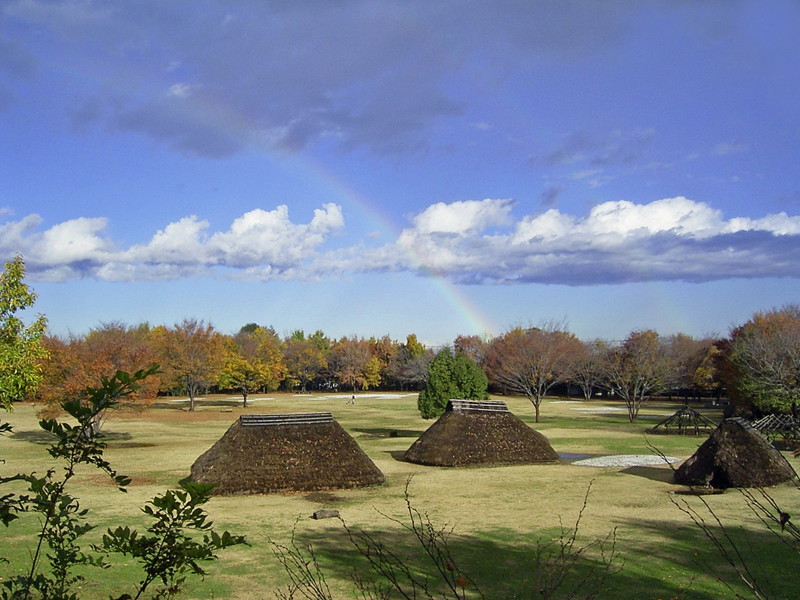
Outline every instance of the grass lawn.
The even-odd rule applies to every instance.
[[[206,506],[218,528],[247,536],[251,545],[223,551],[205,579],[189,580],[184,598],[275,598],[273,591],[289,581],[273,554],[270,540],[287,543],[294,528],[297,541],[313,544],[338,597],[353,598],[349,585],[351,568],[359,562],[338,519],[314,520],[309,517],[318,508],[336,508],[350,527],[379,534],[388,547],[412,557],[416,551],[406,530],[394,520],[406,519],[404,495],[407,482],[412,504],[439,526],[453,526],[450,544],[461,568],[492,599],[533,598],[536,545],[559,539],[561,525],[573,527],[591,483],[591,490],[577,540],[582,545],[616,530],[619,569],[598,597],[647,599],[736,597],[715,579],[721,576],[739,591],[744,590],[704,537],[675,503],[685,501],[702,509],[701,499],[669,492],[682,489],[672,484],[669,467],[580,467],[566,460],[559,464],[457,469],[426,467],[401,461],[402,452],[432,423],[417,416],[416,395],[357,395],[356,405],[346,403],[350,395],[274,395],[254,398],[247,410],[233,397],[217,396],[199,400],[195,413],[186,412],[181,400],[163,401],[143,411],[118,410],[103,428],[108,437],[107,458],[118,471],[134,478],[127,494],[123,494],[97,473],[87,470],[77,477],[71,490],[91,512],[90,520],[99,527],[86,537],[92,542],[110,525],[129,524],[144,527],[146,522],[139,508],[145,501],[187,476],[194,460],[220,438],[240,414],[329,411],[354,438],[387,477],[384,486],[317,493],[216,497]],[[652,454],[648,442],[667,455],[686,459],[705,438],[646,435],[645,431],[680,406],[660,402],[643,406],[638,423],[629,424],[623,404],[604,401],[581,402],[553,399],[542,404],[542,423],[533,423],[533,407],[523,398],[496,398],[506,401],[513,413],[546,436],[561,455]],[[772,598],[800,598],[800,584],[793,575],[799,556],[770,536],[736,490],[704,497],[769,583]],[[46,433],[39,431],[33,406],[21,405],[4,417],[14,426],[14,434],[0,438],[1,473],[37,470],[49,468]],[[23,569],[34,541],[34,518],[23,518],[0,531],[0,554],[11,562],[0,566],[0,575]],[[104,598],[126,591],[125,583],[139,578],[133,566],[120,563],[111,570],[88,572],[81,598]],[[769,491],[789,514],[799,514],[800,493],[788,484]],[[592,550],[575,573],[596,568]]]

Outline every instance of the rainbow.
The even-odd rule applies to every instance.
[[[334,172],[326,165],[305,155],[296,154],[291,157],[283,157],[289,159],[293,168],[298,170],[306,178],[310,178],[329,192],[332,196],[348,205],[356,205],[384,238],[391,240],[397,240],[401,229],[395,225],[390,217],[381,210],[377,203],[373,201]],[[418,257],[408,252],[408,257],[418,266],[437,293],[453,311],[465,327],[464,331],[482,337],[499,333],[496,323],[471,299],[465,290],[466,286],[456,284],[444,277],[424,267],[423,263]]]
[[[345,205],[356,205],[386,240],[395,241],[400,233],[390,217],[382,212],[379,206],[321,162],[301,153],[277,150],[266,140],[253,139],[250,134],[259,127],[230,106],[223,99],[209,94],[197,95],[192,92],[192,85],[173,84],[168,94],[181,97],[182,102],[173,108],[182,120],[195,123],[200,128],[211,127],[234,138],[250,138],[249,142],[271,159],[277,161],[306,181],[312,181],[328,194],[343,201]],[[475,335],[483,336],[498,332],[494,322],[471,299],[462,286],[453,283],[441,276],[424,269],[422,261],[413,256],[409,256],[425,275],[446,303],[461,320],[468,331]],[[86,68],[55,66],[55,70],[67,72],[73,78],[86,80],[87,84],[97,82],[96,72],[103,71],[92,69],[87,63]],[[135,69],[119,80],[130,82],[130,88],[126,92],[135,95],[144,78]]]

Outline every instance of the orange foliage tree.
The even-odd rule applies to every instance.
[[[735,371],[732,382],[740,395],[748,397],[760,410],[798,413],[800,402],[800,305],[788,305],[781,308],[755,313],[748,322],[732,331],[730,342],[730,359]]]
[[[525,395],[534,406],[536,423],[540,421],[540,406],[543,399],[556,384],[569,381],[574,364],[581,357],[583,350],[580,340],[558,324],[549,324],[541,328],[516,328],[491,341],[486,351],[486,368],[490,382],[507,392]]]
[[[46,337],[44,341],[51,358],[43,365],[45,377],[37,398],[43,405],[42,414],[51,417],[60,412],[60,404],[67,400],[85,400],[87,390],[103,378],[112,378],[118,371],[133,372],[147,369],[159,361],[151,339],[151,332],[147,323],[132,327],[118,322],[110,322],[90,330],[85,336],[63,339],[52,336]],[[160,378],[156,374],[144,380],[135,393],[126,396],[120,405],[135,405],[142,406],[151,403],[156,396],[160,386]],[[100,413],[94,424],[98,430],[108,413]]]
[[[195,319],[186,319],[171,328],[160,327],[153,330],[162,370],[164,385],[180,390],[189,396],[189,410],[194,412],[197,395],[217,383],[224,367],[226,355],[226,346],[224,337],[211,325]]]

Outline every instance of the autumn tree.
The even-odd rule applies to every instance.
[[[684,398],[688,398],[690,394],[696,394],[698,390],[695,375],[707,356],[709,349],[713,347],[714,341],[708,338],[697,339],[691,336],[681,333],[665,337],[663,341],[667,360],[672,370],[667,382],[670,389],[683,395]]]
[[[158,363],[158,357],[150,336],[150,327],[145,323],[135,326],[128,326],[120,322],[109,322],[92,329],[84,336],[71,336],[65,340],[48,336],[45,341],[50,353],[50,359],[45,367],[46,376],[37,399],[44,404],[41,415],[51,418],[61,413],[61,403],[70,400],[86,401],[88,391],[94,382],[113,377],[118,371],[133,372],[147,369]],[[150,376],[136,386],[136,390],[122,398],[115,406],[135,405],[146,405],[155,398],[160,387],[160,377],[156,374]],[[95,432],[99,430],[107,414],[100,412],[94,422]]]
[[[369,341],[356,337],[350,338],[344,337],[332,344],[329,363],[329,372],[344,386],[350,386],[354,390],[375,387],[380,383],[380,360],[371,353]]]
[[[395,341],[391,339],[389,335],[385,335],[380,338],[373,337],[368,340],[371,356],[377,360],[379,379],[378,386],[388,387],[397,382],[394,374],[393,369],[399,349],[399,344]]]
[[[320,376],[325,372],[328,366],[327,352],[330,346],[328,341],[320,331],[310,336],[306,337],[303,331],[298,330],[292,333],[286,343],[286,352],[285,357],[287,369],[287,376],[291,382],[295,382],[300,385],[302,394],[306,392],[308,383]]]
[[[250,340],[256,344],[253,350],[255,358],[265,366],[265,378],[264,387],[266,391],[276,390],[285,377],[287,370],[285,359],[285,348],[284,343],[272,327],[258,327],[251,332]]]
[[[170,329],[162,328],[156,333],[161,357],[161,362],[165,382],[174,387],[185,391],[189,397],[189,411],[195,410],[195,398],[202,391],[217,382],[224,366],[225,356],[225,345],[223,336],[211,325],[194,319],[185,319]]]
[[[445,347],[437,353],[429,365],[424,389],[418,395],[418,406],[421,416],[426,419],[437,418],[443,414],[450,399],[484,400],[488,398],[488,380],[486,374],[468,355],[461,353],[454,354],[449,347]]]
[[[582,351],[581,343],[573,334],[568,332],[559,324],[549,324],[541,328],[516,328],[491,341],[487,350],[486,364],[489,380],[507,393],[520,394],[526,396],[534,406],[536,423],[540,421],[540,407],[543,399],[555,385],[569,381],[575,361]]]
[[[455,338],[453,346],[456,353],[465,354],[478,365],[483,365],[485,362],[487,349],[488,345],[485,339],[475,335],[467,336],[460,335]]]
[[[621,345],[608,348],[604,364],[605,376],[614,393],[625,402],[630,422],[634,422],[643,403],[655,393],[662,391],[668,386],[674,371],[674,367],[666,345],[658,333],[652,330],[633,331]]]
[[[394,366],[392,370],[401,388],[417,388],[425,384],[429,364],[433,358],[434,354],[420,342],[415,334],[408,334],[405,344],[401,344],[396,355]]]
[[[607,347],[604,341],[597,340],[582,343],[582,347],[578,351],[572,366],[570,377],[570,382],[574,384],[580,388],[586,400],[590,400],[596,391],[604,387],[605,377],[603,366],[603,360]]]
[[[749,321],[731,332],[730,341],[731,361],[736,371],[734,383],[739,393],[748,396],[760,410],[766,410],[797,413],[800,399],[800,305],[788,305],[781,308],[755,313]]]
[[[221,387],[235,389],[241,393],[243,398],[243,407],[247,407],[248,395],[262,389],[276,389],[285,373],[281,341],[272,329],[265,329],[257,325],[253,326],[244,326],[234,337],[226,339],[226,352],[225,361],[219,381]]]
[[[725,385],[722,365],[726,359],[725,353],[725,349],[729,347],[729,340],[715,340],[707,349],[693,375],[693,386],[702,393],[712,393],[718,397],[722,394]]]
[[[6,263],[4,271],[0,275],[0,408],[10,410],[14,401],[20,400],[35,391],[41,380],[41,362],[48,354],[42,342],[46,327],[46,318],[40,315],[27,326],[17,314],[33,306],[38,296],[24,281],[25,273],[25,265],[21,256],[17,256],[12,260]]]

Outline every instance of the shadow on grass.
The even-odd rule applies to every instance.
[[[9,439],[17,440],[40,445],[48,445],[54,443],[57,438],[53,435],[43,430],[38,430],[16,431],[9,435]],[[127,441],[132,439],[131,434],[124,432],[104,432],[102,438],[107,443],[109,447],[122,446],[119,442]]]
[[[39,429],[38,430],[20,431],[15,430],[14,432],[7,436],[9,439],[42,445],[47,445],[52,443],[57,440],[53,435],[43,430]]]
[[[390,450],[392,451],[386,451],[387,455],[388,454],[396,461],[406,463],[410,463],[405,458],[405,454],[406,450]]]
[[[361,434],[360,437],[381,438],[418,438],[424,431],[413,429],[381,428],[354,428],[353,431]]]
[[[696,575],[687,598],[708,597],[734,597],[737,592],[743,598],[757,598],[742,582],[739,573],[720,553],[701,529],[693,524],[687,515],[685,526],[665,528],[663,522],[642,520],[627,522],[624,526],[645,534],[625,544],[625,553],[638,557],[639,562],[655,561],[671,565],[672,570]],[[742,518],[735,523],[723,521],[728,538],[724,537],[711,514],[705,513],[704,518],[728,554],[740,568],[746,566],[761,589],[765,598],[800,598],[800,581],[795,576],[800,550],[769,531],[742,501]],[[735,592],[725,586],[722,582],[728,583]],[[712,589],[723,590],[713,595]],[[690,578],[684,575],[686,585]],[[696,595],[703,592],[710,595]]]
[[[615,547],[620,554],[612,566],[612,572],[603,583],[593,579],[603,567],[597,545],[590,549],[575,561],[566,578],[564,586],[554,597],[613,599],[620,598],[709,599],[736,597],[749,598],[754,597],[740,581],[737,574],[716,551],[703,532],[688,521],[686,526],[665,528],[662,521],[639,520],[622,523]],[[542,567],[547,568],[545,562],[538,558],[537,540],[546,545],[559,538],[558,530],[539,531],[529,536],[493,530],[485,534],[459,535],[456,529],[448,538],[457,573],[478,586],[485,598],[519,599],[540,597]],[[756,529],[731,528],[732,538],[738,545],[763,589],[773,598],[800,598],[800,583],[794,575],[798,556],[772,534],[756,525]],[[326,532],[296,531],[295,540],[298,547],[313,547],[326,576],[329,580],[348,581],[355,570],[368,580],[371,576],[368,565],[350,544],[344,530],[336,532],[326,528]],[[439,575],[409,532],[389,521],[386,528],[371,532],[384,546],[400,557],[418,575],[438,581]],[[575,548],[589,544],[592,540],[579,535]],[[560,546],[551,543],[549,557],[554,557]]]
[[[666,469],[662,467],[638,466],[633,466],[621,470],[620,472],[623,473],[646,478],[655,481],[672,484],[674,474],[672,469]]]

